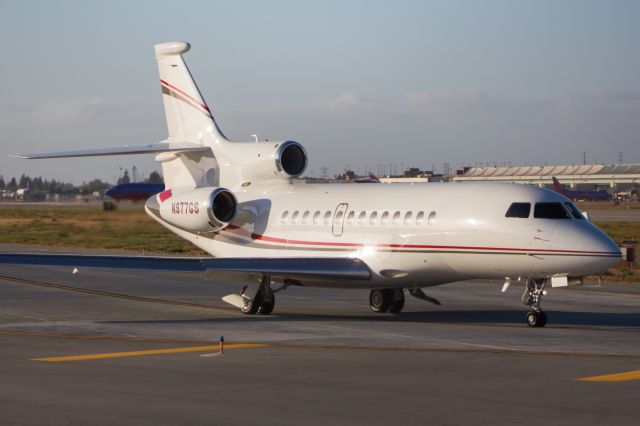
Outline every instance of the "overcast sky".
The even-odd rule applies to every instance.
[[[162,41],[185,40],[193,45],[185,59],[225,135],[237,140],[250,140],[253,133],[272,140],[293,139],[304,143],[311,158],[308,173],[318,176],[323,165],[335,174],[348,166],[363,173],[368,166],[376,173],[378,164],[414,166],[441,171],[446,161],[453,167],[480,163],[545,164],[581,163],[584,151],[588,162],[616,163],[621,151],[625,162],[640,162],[640,1],[511,1],[255,1],[148,1],[0,1],[1,37],[0,73],[4,85],[0,95],[0,173],[5,179],[25,173],[81,183],[95,177],[110,181],[135,163],[143,175],[160,168],[147,156],[30,161],[11,159],[9,153],[158,142],[167,136],[152,45]]]

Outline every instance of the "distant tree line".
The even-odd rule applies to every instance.
[[[42,176],[33,178],[24,174],[18,179],[12,177],[7,183],[2,175],[0,175],[0,191],[5,190],[15,191],[20,188],[29,188],[29,193],[38,193],[59,194],[64,196],[77,195],[88,195],[97,191],[101,193],[112,186],[110,183],[104,182],[99,179],[94,179],[88,182],[84,182],[80,185],[75,185],[71,183],[58,181],[54,179],[43,179]],[[163,183],[163,178],[158,172],[154,171],[142,182],[155,183]],[[125,170],[122,176],[117,180],[117,184],[132,183],[128,170]]]

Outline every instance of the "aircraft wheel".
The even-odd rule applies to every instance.
[[[529,311],[527,314],[527,324],[531,327],[544,327],[547,322],[547,314],[542,311]]]
[[[260,305],[254,300],[252,301],[247,301],[243,307],[241,309],[242,313],[250,315],[256,314],[258,310]]]
[[[271,314],[273,310],[275,305],[275,297],[273,294],[271,295],[263,298],[263,299],[258,309],[257,313],[262,315],[266,315]]]
[[[392,295],[390,291],[386,289],[378,289],[370,291],[370,306],[373,311],[377,313],[383,313],[387,312],[390,306],[392,299],[391,297]]]
[[[398,313],[402,311],[405,302],[404,291],[403,289],[392,289],[392,301],[389,307],[389,312],[394,313]]]
[[[253,300],[248,300],[240,310],[245,314],[252,315],[257,313],[261,305],[262,300],[261,291],[259,291],[256,295]],[[244,287],[241,294],[243,294],[247,287]]]

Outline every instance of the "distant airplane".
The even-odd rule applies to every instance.
[[[25,198],[30,191],[30,189],[28,186],[24,188],[20,188],[16,190],[16,200],[19,201],[25,201]]]
[[[563,195],[572,200],[599,201],[607,201],[611,200],[612,196],[609,192],[605,190],[593,191],[582,191],[572,190],[568,189],[557,180],[556,177],[552,177],[554,187],[555,191]]]
[[[608,269],[621,259],[621,252],[614,241],[586,219],[569,199],[552,191],[527,185],[491,183],[465,183],[446,185],[387,184],[383,185],[293,184],[293,179],[302,175],[308,163],[306,149],[296,141],[234,142],[224,137],[181,56],[191,48],[187,42],[172,42],[155,45],[169,136],[166,141],[142,145],[87,149],[73,151],[17,155],[26,159],[135,154],[153,154],[161,164],[167,189],[148,199],[144,207],[149,215],[163,226],[207,252],[211,257],[172,257],[30,253],[0,253],[0,263],[81,267],[122,268],[200,272],[219,280],[239,280],[238,292],[222,298],[246,314],[270,314],[274,308],[275,293],[291,286],[311,287],[358,288],[370,290],[369,301],[372,311],[398,313],[404,308],[405,294],[439,305],[438,301],[424,293],[422,288],[463,280],[482,279],[504,280],[503,291],[513,282],[520,281],[526,289],[521,301],[531,309],[525,317],[530,327],[543,327],[548,320],[540,305],[548,288],[581,283],[582,277]]]
[[[165,185],[156,183],[129,183],[127,184],[119,184],[107,190],[105,194],[117,201],[123,200],[138,201],[146,200],[150,197],[159,193],[165,190]]]

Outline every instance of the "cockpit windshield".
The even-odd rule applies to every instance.
[[[569,202],[565,202],[564,204],[566,208],[575,219],[584,220],[586,219],[580,210],[573,203]]]
[[[569,202],[562,203],[558,202],[540,202],[535,204],[533,217],[537,219],[570,219],[574,218],[580,220],[585,220],[584,216],[577,207],[573,203]],[[531,203],[525,202],[514,202],[509,207],[505,215],[508,218],[529,218],[531,211]]]
[[[571,215],[568,210],[564,207],[562,203],[556,202],[543,202],[535,204],[534,213],[534,218],[543,219],[570,219]]]
[[[530,203],[515,202],[511,204],[505,216],[505,217],[518,218],[528,218],[530,214],[531,207]]]

